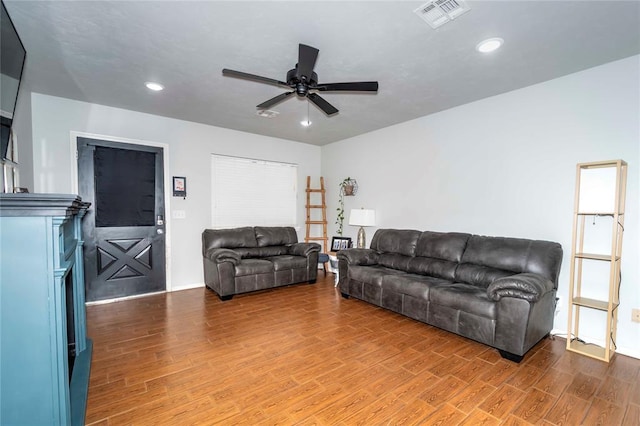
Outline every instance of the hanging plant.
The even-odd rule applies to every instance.
[[[337,209],[337,218],[335,223],[338,225],[337,234],[341,237],[343,234],[344,210],[344,196],[352,196],[356,194],[358,186],[356,180],[349,177],[346,177],[339,185],[339,206]]]

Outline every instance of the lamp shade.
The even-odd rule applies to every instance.
[[[367,227],[365,226],[375,226],[375,210],[371,209],[353,209],[350,211],[349,224],[350,225]]]

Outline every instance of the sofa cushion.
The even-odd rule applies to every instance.
[[[515,275],[513,272],[504,270],[471,264],[460,264],[456,270],[455,277],[455,281],[473,285],[485,289],[494,281],[497,279]]]
[[[272,262],[266,260],[260,259],[254,259],[245,259],[241,260],[239,264],[235,266],[235,276],[243,276],[259,274],[269,273],[274,271],[274,266]]]
[[[405,274],[403,272],[398,270],[387,268],[380,266],[365,266],[351,265],[348,270],[348,275],[350,279],[378,286],[381,286],[383,277],[389,275]]]
[[[288,247],[284,246],[271,246],[267,247],[242,248],[238,248],[233,250],[240,254],[242,258],[262,258],[272,256],[285,255],[289,253]]]
[[[407,272],[423,275],[427,275],[448,280],[453,281],[457,265],[457,263],[445,260],[422,257],[416,257],[411,259],[406,269]]]
[[[498,237],[490,237],[474,235],[469,238],[461,263],[467,263],[520,273],[525,271],[529,251],[532,241],[523,239]]]
[[[489,299],[486,290],[478,287],[462,283],[453,283],[453,284],[437,286],[432,287],[429,294],[430,302],[439,305],[491,319],[496,319],[496,303]]]
[[[391,253],[383,253],[378,256],[378,264],[388,268],[397,269],[397,270],[406,271],[408,267],[410,260],[413,259],[412,257],[399,254]]]
[[[252,227],[241,227],[243,228],[227,229],[208,229],[204,230],[202,235],[203,245],[203,253],[210,249],[217,248],[230,248],[253,247],[257,247],[257,243],[254,231]]]
[[[257,242],[257,246],[261,247],[272,246],[287,245],[297,243],[297,233],[293,227],[260,227],[256,226],[254,229]]]
[[[429,300],[429,292],[432,287],[445,284],[450,284],[450,282],[446,280],[422,275],[410,274],[391,275],[382,276],[382,287],[383,291],[389,291],[401,294],[409,295],[427,301]]]
[[[303,269],[307,268],[307,258],[299,256],[287,255],[280,255],[282,256],[267,257],[263,259],[273,263],[273,270],[278,271],[296,269]]]
[[[414,256],[416,244],[421,232],[414,230],[378,229],[372,239],[370,248],[382,253],[396,253],[408,256]]]
[[[451,261],[454,262],[460,262],[471,234],[459,233],[443,233],[426,231],[421,233],[416,245],[415,256],[425,257]]]

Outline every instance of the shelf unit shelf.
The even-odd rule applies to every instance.
[[[597,345],[584,343],[576,340],[568,341],[568,345],[567,348],[568,350],[582,354],[586,356],[600,360],[605,360],[607,356],[605,348]]]
[[[572,301],[573,304],[598,310],[605,311],[609,310],[609,301],[606,301],[589,298],[583,297],[574,297]],[[618,304],[614,303],[612,308],[614,309],[617,308]]]
[[[606,255],[587,253],[575,253],[575,257],[577,258],[584,259],[596,260],[605,261],[612,261],[612,258],[615,262],[620,260],[620,256],[616,256],[612,257],[611,255]]]
[[[620,272],[626,191],[627,163],[622,160],[579,163],[576,168],[576,180],[571,261],[569,296],[570,306],[568,318],[568,329],[567,350],[607,362],[611,360],[615,352],[615,343],[617,327],[617,317],[619,301]],[[588,232],[585,225],[587,217],[607,217],[611,217],[611,237],[609,254],[597,254],[585,252],[585,236]],[[602,346],[586,343],[580,335],[580,317],[581,309],[588,309],[606,313],[605,333]],[[609,273],[607,287],[608,298],[604,300],[586,297],[582,294],[593,294],[593,288],[586,288],[592,285],[583,283],[584,267],[589,261],[609,262]],[[608,184],[615,186],[610,189],[613,204],[612,209],[605,208],[601,210],[602,206],[588,209],[581,209],[581,201],[583,196],[587,199],[602,190]],[[587,179],[582,183],[584,171],[606,168],[615,169],[615,180],[611,182],[606,180],[592,187]],[[598,294],[602,294],[602,288],[595,289]]]

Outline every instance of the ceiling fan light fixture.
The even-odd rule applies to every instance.
[[[164,86],[158,83],[152,82],[145,82],[145,86],[150,90],[155,91],[162,91],[164,88]]]
[[[481,53],[489,53],[494,51],[500,48],[504,42],[503,38],[495,37],[494,38],[490,38],[482,41],[476,45],[476,50]]]

